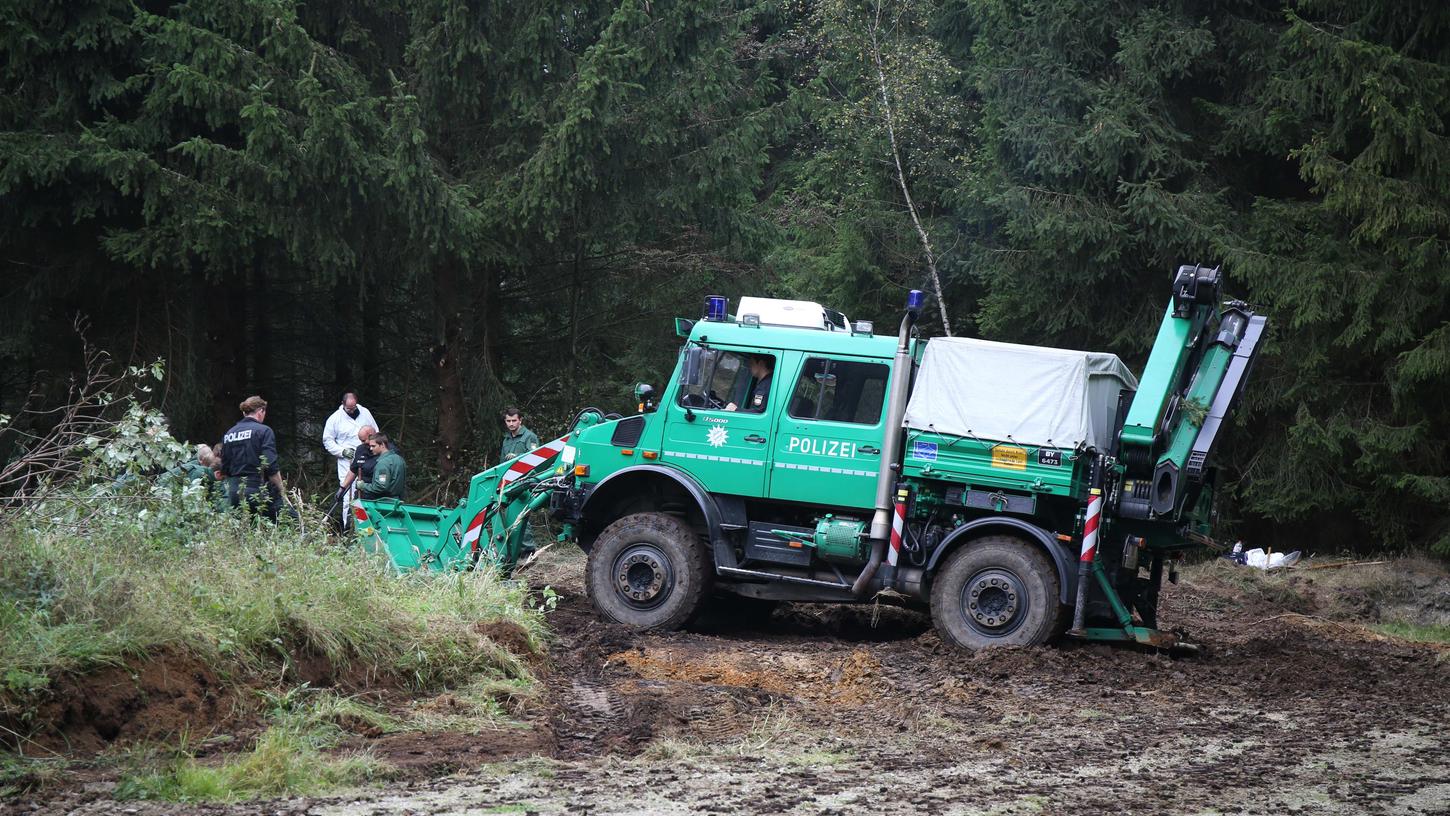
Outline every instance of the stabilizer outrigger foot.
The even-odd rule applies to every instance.
[[[1168,631],[1132,624],[1122,627],[1088,627],[1080,631],[1068,631],[1067,636],[1073,639],[1090,642],[1125,643],[1168,652],[1175,655],[1190,656],[1199,654],[1201,646],[1188,640],[1186,633],[1179,631]]]
[[[1083,579],[1080,585],[1073,628],[1066,633],[1069,638],[1091,642],[1128,643],[1153,649],[1167,651],[1172,654],[1192,655],[1199,654],[1200,646],[1188,641],[1186,633],[1180,630],[1168,631],[1142,625],[1135,621],[1131,613],[1114,586],[1109,581],[1095,552],[1093,557],[1082,562],[1080,575]],[[1096,580],[1097,585],[1108,602],[1119,625],[1115,627],[1087,627],[1082,624],[1088,576]]]

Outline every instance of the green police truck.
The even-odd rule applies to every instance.
[[[588,552],[587,589],[600,613],[642,629],[686,625],[711,598],[860,603],[885,592],[928,605],[942,637],[965,648],[1043,643],[1066,632],[1072,637],[1172,647],[1185,644],[1157,624],[1158,587],[1183,552],[1208,541],[1215,481],[1210,455],[1260,346],[1266,320],[1241,302],[1222,303],[1219,270],[1184,265],[1173,277],[1172,296],[1141,378],[1111,354],[915,335],[922,293],[912,292],[896,336],[877,335],[872,326],[809,302],[744,297],[731,315],[725,298],[709,297],[702,319],[676,321],[684,341],[674,375],[660,390],[639,386],[640,413],[625,417],[582,416],[532,499],[564,523],[564,535]]]

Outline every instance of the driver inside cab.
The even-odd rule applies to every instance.
[[[752,377],[752,385],[745,406],[739,406],[733,401],[726,406],[727,411],[740,411],[752,413],[762,413],[765,409],[767,404],[773,371],[774,360],[773,356],[756,354],[749,357],[750,372]]]

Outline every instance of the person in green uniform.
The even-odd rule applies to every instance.
[[[221,491],[215,474],[220,466],[220,458],[211,446],[199,443],[195,448],[195,457],[179,464],[167,470],[159,477],[161,481],[183,485],[195,483],[202,485],[207,502],[215,505],[215,498]]]
[[[503,417],[505,429],[501,447],[500,462],[522,455],[538,447],[540,443],[536,434],[523,425],[521,413],[517,407],[507,407],[504,412]]]
[[[381,433],[374,433],[368,439],[366,444],[377,458],[373,471],[371,480],[364,482],[360,490],[361,496],[366,499],[394,498],[400,500],[405,500],[406,484],[406,464],[402,457],[390,446],[388,437]]]
[[[212,452],[210,470],[211,480],[208,485],[208,494],[209,500],[215,510],[219,512],[226,512],[230,507],[226,491],[226,479],[221,470],[222,454],[223,447],[222,443],[216,443],[211,448]]]
[[[524,426],[520,409],[510,406],[503,413],[505,432],[502,440],[500,462],[506,461],[529,452],[538,447],[540,443],[536,434]],[[531,525],[525,522],[522,530],[521,555],[525,556],[534,551],[535,547]]]
[[[185,484],[193,482],[200,482],[205,487],[213,481],[211,471],[219,464],[214,460],[211,447],[203,444],[195,447],[195,456],[165,471],[162,475],[162,480],[172,480]]]

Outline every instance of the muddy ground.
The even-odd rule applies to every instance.
[[[403,779],[381,789],[324,798],[204,806],[112,801],[106,775],[0,806],[17,813],[376,814],[504,813],[1097,814],[1289,814],[1450,813],[1450,655],[1443,646],[1418,645],[1207,586],[1166,588],[1163,620],[1187,628],[1207,649],[1197,658],[1176,658],[1097,645],[964,653],[943,645],[921,613],[890,607],[787,606],[763,621],[718,613],[688,633],[640,634],[599,621],[582,593],[580,556],[552,552],[534,573],[562,595],[551,621],[558,634],[546,662],[545,695],[530,706],[521,726],[468,735],[402,734],[358,738],[351,743],[403,768]]]

